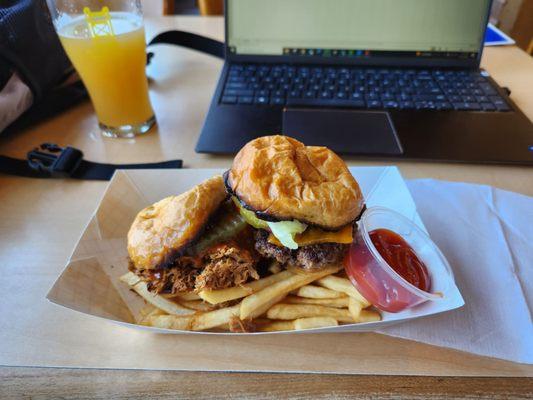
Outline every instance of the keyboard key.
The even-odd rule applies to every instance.
[[[227,89],[245,89],[247,88],[247,84],[243,82],[228,82],[225,87]]]
[[[480,110],[481,108],[481,106],[477,103],[460,102],[458,103],[453,103],[453,105],[454,109],[459,110],[465,110],[469,111]]]
[[[419,102],[415,102],[415,105],[416,109],[423,110],[431,110],[436,109],[436,106],[434,102],[430,101],[423,101]]]
[[[433,102],[439,101],[443,101],[447,100],[446,96],[442,95],[416,95],[412,98],[416,101],[435,101]]]
[[[506,103],[502,101],[503,102],[494,102],[494,104],[496,107],[498,111],[509,111],[512,109]]]
[[[237,97],[235,96],[223,96],[221,100],[222,103],[227,104],[235,104],[237,101]]]
[[[319,95],[321,99],[328,99],[332,97],[332,93],[330,91],[326,90],[319,93],[321,94]]]
[[[370,108],[382,108],[382,103],[380,101],[376,100],[369,100],[371,101],[367,101],[367,107]]]
[[[232,74],[228,75],[227,82],[231,82],[233,83],[240,82],[244,82],[245,80],[245,78],[239,75],[230,75]]]
[[[438,110],[449,110],[453,109],[453,107],[451,103],[447,102],[436,102],[435,105]]]
[[[241,104],[252,104],[253,102],[253,97],[251,96],[241,96],[243,97],[238,97],[238,103]]]
[[[497,96],[490,96],[489,98],[491,101],[496,107],[498,111],[506,111],[510,110],[510,108],[507,104],[501,97]]]
[[[385,108],[394,109],[398,108],[399,106],[398,102],[394,101],[387,101],[383,103]]]
[[[268,104],[269,102],[269,97],[265,96],[256,96],[254,100],[254,103],[257,104]]]
[[[381,100],[384,101],[390,101],[395,100],[395,96],[389,93],[385,93],[381,95]]]
[[[400,103],[399,104],[401,109],[414,109],[415,107],[414,103],[411,101],[400,101]]]
[[[454,103],[458,103],[462,102],[462,97],[458,95],[451,95],[450,97],[449,95],[449,100]]]
[[[227,96],[252,96],[254,95],[254,91],[252,90],[232,89],[227,89],[224,91],[224,95]]]
[[[497,93],[497,92],[492,86],[490,83],[480,83],[479,86],[487,95],[496,95]]]
[[[288,97],[291,98],[298,98],[302,97],[301,94],[301,92],[297,90],[293,90],[289,92]]]
[[[285,99],[281,97],[273,97],[270,102],[271,104],[276,105],[284,105],[285,103]]]
[[[401,94],[397,97],[401,100],[399,101],[412,101],[413,98],[414,97],[408,94]]]
[[[487,111],[496,111],[496,107],[491,103],[485,102],[481,102],[480,105],[482,109],[482,110]]]

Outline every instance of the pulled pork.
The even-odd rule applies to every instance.
[[[192,291],[195,286],[195,281],[201,270],[200,270],[195,259],[187,257],[182,257],[176,261],[173,267],[166,269],[134,271],[147,282],[148,290],[157,293],[165,293],[176,294],[179,292],[183,292]]]
[[[255,262],[250,252],[234,245],[222,244],[210,249],[203,257],[204,267],[201,273],[196,277],[195,286],[195,290],[210,289],[221,289],[240,285],[246,283],[250,278],[259,279],[259,275],[254,267]]]
[[[177,259],[173,266],[165,269],[136,271],[130,264],[130,269],[143,279],[151,292],[175,294],[182,292],[189,292],[194,290],[211,289],[221,289],[235,286],[246,283],[250,279],[260,279],[255,267],[255,259],[249,251],[232,243],[217,245],[208,250],[201,258],[183,257]]]

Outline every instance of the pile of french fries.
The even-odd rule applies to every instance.
[[[144,309],[138,321],[139,324],[168,329],[200,331],[267,332],[309,329],[365,322],[378,321],[382,318],[376,310],[369,309],[370,304],[356,289],[347,278],[340,273],[342,266],[335,267],[315,273],[298,274],[287,270],[279,271],[279,266],[273,265],[270,269],[272,275],[236,287],[218,290],[203,290],[197,293],[184,293],[172,296],[154,294],[147,289],[147,284],[131,271],[119,278],[148,303],[148,308]],[[235,326],[242,328],[236,330]]]

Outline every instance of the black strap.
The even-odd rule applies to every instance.
[[[149,47],[156,44],[171,44],[185,47],[205,53],[206,53],[219,58],[224,58],[224,44],[222,42],[189,32],[172,30],[170,31],[166,31],[155,36],[148,44]],[[149,63],[154,53],[148,53],[148,63]]]
[[[62,148],[54,144],[46,143],[37,148],[29,152],[27,160],[23,160],[0,155],[0,172],[16,176],[36,178],[69,178],[91,180],[110,180],[116,169],[173,169],[182,167],[182,160],[176,160],[154,163],[130,164],[113,164],[99,163],[83,160],[83,153],[78,149],[71,147]]]

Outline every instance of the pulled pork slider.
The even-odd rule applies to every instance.
[[[128,252],[130,260],[130,269],[145,281],[152,292],[173,294],[204,289],[221,289],[242,284],[251,279],[259,279],[255,266],[258,257],[253,247],[245,237],[252,235],[248,226],[239,215],[238,210],[228,197],[224,187],[223,178],[219,175],[207,180],[181,195],[168,197],[140,211],[136,217],[128,233]]]
[[[244,146],[235,158],[232,167],[224,176],[226,188],[246,221],[255,228],[255,248],[262,256],[277,260],[281,264],[309,271],[315,271],[340,262],[344,258],[348,245],[353,239],[353,224],[363,211],[364,201],[359,186],[340,157],[326,147],[306,146],[302,143],[289,137],[276,135],[257,138]]]

